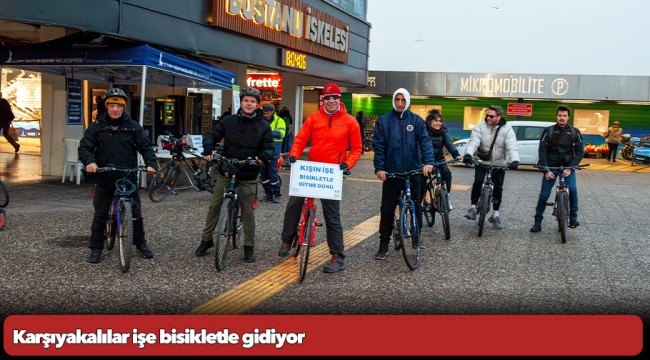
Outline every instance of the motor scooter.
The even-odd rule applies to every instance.
[[[632,166],[636,164],[650,165],[650,140],[641,140],[636,143],[631,156],[630,161]]]

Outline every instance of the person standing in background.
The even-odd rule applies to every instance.
[[[619,125],[619,121],[614,121],[613,125],[604,133],[602,134],[604,138],[605,137],[609,150],[607,161],[616,162],[616,158],[618,147],[621,142],[623,130]]]
[[[8,101],[2,97],[2,93],[0,91],[0,125],[2,129],[5,139],[15,148],[15,153],[19,153],[20,144],[9,134],[9,130],[12,122],[15,118],[15,116]]]
[[[263,118],[270,126],[273,138],[275,151],[273,159],[260,168],[261,181],[265,192],[264,202],[281,203],[281,178],[278,169],[278,162],[281,155],[282,142],[285,135],[286,129],[285,121],[275,113],[276,107],[271,103],[265,103],[262,108]]]
[[[99,95],[98,94],[95,98],[96,108],[92,113],[92,121],[96,121],[98,117],[102,115],[106,110],[106,109],[103,96]]]

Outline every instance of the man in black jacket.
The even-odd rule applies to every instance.
[[[135,168],[138,164],[137,153],[141,153],[149,173],[156,173],[156,155],[142,127],[124,112],[128,97],[121,89],[111,88],[105,95],[106,112],[99,116],[95,122],[91,123],[80,142],[78,151],[79,159],[85,166],[86,173],[95,174],[98,167],[113,166],[127,168]],[[94,201],[94,215],[91,230],[91,252],[87,260],[91,263],[98,263],[101,259],[101,254],[104,245],[103,232],[106,227],[110,207],[115,191],[115,181],[123,175],[114,171],[95,175],[96,183]],[[137,190],[131,196],[133,200],[133,242],[142,257],[148,259],[153,258],[153,253],[149,248],[146,242],[141,207],[141,200]],[[132,175],[131,181],[137,184],[137,175]]]
[[[571,127],[568,123],[570,115],[570,108],[561,104],[556,111],[556,125],[549,127],[542,132],[541,139],[539,145],[539,165],[552,167],[563,166],[578,166],[583,157],[584,153],[582,137],[580,132],[577,128]],[[546,204],[556,180],[556,174],[550,171],[545,171],[543,179],[536,209],[534,226],[529,230],[534,233],[541,231],[541,225]],[[569,187],[570,210],[569,219],[569,227],[572,229],[580,225],[577,219],[578,207],[578,197],[577,184],[575,170],[569,169],[564,169],[562,175],[566,177],[567,186]]]
[[[233,115],[229,115],[222,119],[214,126],[211,139],[204,139],[204,159],[212,160],[212,152],[216,144],[224,138],[223,151],[223,156],[227,158],[235,158],[239,160],[254,159],[261,165],[274,158],[274,141],[269,123],[264,120],[262,111],[258,108],[261,98],[261,93],[256,88],[244,88],[240,93],[241,108]],[[254,248],[255,222],[253,207],[255,199],[256,181],[260,167],[251,165],[243,165],[237,173],[238,192],[244,231],[244,260],[248,262],[255,262]],[[196,257],[206,255],[208,249],[214,246],[213,233],[218,221],[223,200],[224,190],[230,183],[230,178],[219,176],[215,184],[213,194],[209,207],[204,228],[201,235],[201,242],[195,253]]]
[[[8,101],[2,97],[2,93],[0,91],[0,127],[2,128],[3,134],[5,138],[15,149],[15,153],[19,153],[20,144],[17,143],[9,133],[9,130],[12,122],[15,117],[13,113],[10,105]]]

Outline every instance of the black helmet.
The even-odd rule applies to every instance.
[[[107,106],[110,103],[117,103],[122,105],[126,105],[127,100],[128,102],[128,97],[125,92],[121,89],[117,88],[111,88],[104,94],[103,99]]]
[[[244,96],[254,96],[257,100],[258,104],[261,100],[261,94],[259,90],[255,88],[249,87],[247,88],[243,88],[240,93],[240,101],[242,100]]]

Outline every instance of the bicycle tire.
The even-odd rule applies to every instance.
[[[313,225],[314,218],[315,214],[313,210],[310,209],[308,213],[306,222],[304,228],[305,228],[304,233],[303,243],[301,247],[300,255],[299,276],[299,282],[302,283],[304,279],[308,269],[308,263],[312,240],[315,235]]]
[[[118,257],[121,271],[124,273],[128,272],[130,268],[133,243],[133,228],[132,205],[130,201],[120,198],[118,206],[119,216],[118,216],[120,224],[119,229],[119,233],[117,237],[118,253]]]
[[[233,249],[238,249],[241,245],[242,241],[241,239],[242,235],[240,231],[240,225],[243,230],[243,226],[241,216],[239,216],[239,207],[238,202],[232,202],[233,205],[230,210],[231,212],[230,218],[232,223],[228,226],[232,229],[231,240]]]
[[[232,199],[227,197],[223,199],[223,203],[220,211],[220,215],[213,235],[215,242],[215,266],[218,271],[225,269],[226,265],[229,244],[230,230],[229,228],[231,215],[230,210]]]
[[[103,235],[106,243],[105,246],[107,250],[111,250],[114,248],[116,237],[116,232],[117,226],[113,203],[109,210],[109,217],[106,223],[106,227]]]
[[[567,208],[567,193],[562,191],[561,191],[556,194],[556,215],[558,222],[559,230],[562,243],[566,243],[566,233],[568,217]]]
[[[401,234],[401,221],[400,223],[401,216],[401,212],[402,208],[398,206],[395,211],[394,219],[393,224],[393,235],[394,245],[395,251],[399,251],[401,249],[403,240]]]
[[[156,173],[149,188],[149,198],[154,202],[162,202],[169,194],[173,193],[175,188],[177,179],[180,173],[180,169],[175,161],[171,161]]]
[[[417,221],[414,215],[414,207],[410,204],[406,204],[402,211],[400,221],[402,225],[402,244],[401,249],[406,263],[410,270],[415,270],[419,267],[420,261],[420,249],[421,251],[419,235],[417,225]]]
[[[422,210],[425,216],[425,218],[429,227],[433,227],[435,223],[435,200],[436,200],[434,191],[431,182],[428,182],[426,188],[423,201]]]
[[[437,206],[438,211],[440,212],[445,239],[450,241],[450,231],[449,208],[448,195],[445,187],[440,187],[436,189],[437,194],[436,198],[438,203]]]
[[[363,142],[363,148],[364,152],[367,152],[372,151],[372,139],[368,140],[369,139],[365,139]]]
[[[479,218],[478,225],[478,236],[481,237],[483,233],[486,216],[490,209],[492,196],[490,187],[482,189],[480,198],[477,206],[477,210]]]
[[[0,181],[0,208],[6,208],[9,203],[9,194],[8,190],[2,181]]]

